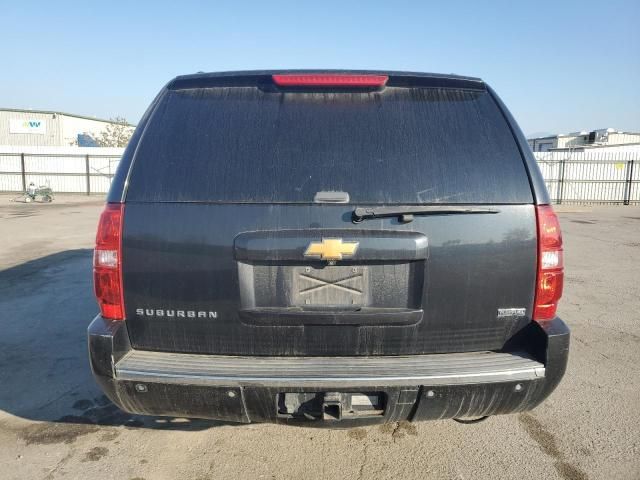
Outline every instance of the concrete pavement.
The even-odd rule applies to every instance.
[[[206,421],[135,416],[120,411],[105,398],[93,382],[87,362],[85,331],[97,310],[91,289],[91,250],[102,198],[61,196],[51,204],[15,204],[0,195],[0,466],[0,479],[113,478],[136,479],[356,479],[495,478],[640,479],[640,208],[627,206],[567,208],[561,215],[566,247],[566,284],[560,314],[573,330],[571,354],[567,376],[553,395],[536,410],[524,414],[495,417],[476,425],[460,425],[452,421],[389,425],[338,431],[256,424],[241,426]]]

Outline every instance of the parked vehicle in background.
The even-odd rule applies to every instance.
[[[139,124],[118,168],[98,229],[94,262],[96,294],[101,312],[88,328],[90,359],[95,378],[112,401],[128,412],[218,419],[239,422],[267,422],[342,427],[395,421],[478,417],[533,409],[553,391],[565,373],[570,331],[555,314],[563,283],[562,237],[540,173],[522,132],[494,92],[481,79],[448,75],[389,72],[263,71],[188,75],[175,78],[160,92]]]

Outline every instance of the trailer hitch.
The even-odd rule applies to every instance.
[[[344,399],[342,394],[338,392],[327,392],[324,396],[322,407],[323,420],[332,421],[338,421],[342,419],[343,411]]]

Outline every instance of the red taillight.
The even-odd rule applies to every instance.
[[[538,236],[538,257],[537,280],[533,318],[537,321],[543,321],[553,319],[556,314],[558,302],[562,295],[564,270],[563,265],[563,248],[561,231],[558,219],[551,206],[544,205],[536,207]]]
[[[95,294],[103,317],[118,320],[124,319],[124,307],[122,285],[121,258],[121,239],[124,204],[117,204],[107,204],[100,218],[97,231],[93,262],[94,270],[94,284]]]
[[[388,79],[387,75],[362,75],[340,74],[278,74],[272,76],[274,83],[279,86],[301,86],[324,87],[340,86],[345,87],[381,87],[385,85]]]

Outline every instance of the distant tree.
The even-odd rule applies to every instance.
[[[110,118],[110,121],[105,128],[95,139],[99,147],[126,147],[133,133],[133,127],[129,124],[125,118],[121,117]]]

